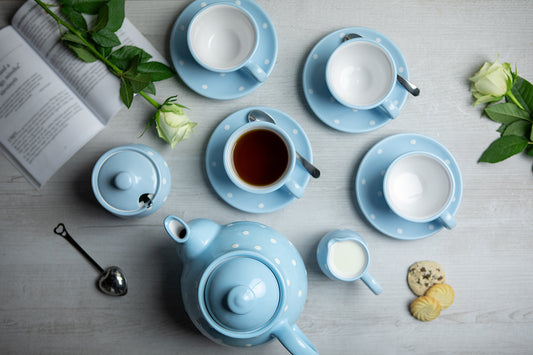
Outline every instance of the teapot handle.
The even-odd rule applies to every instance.
[[[273,334],[291,354],[296,355],[318,355],[318,352],[314,346],[296,324],[291,325],[286,322],[284,322],[274,330]]]

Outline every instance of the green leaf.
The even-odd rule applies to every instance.
[[[136,93],[141,91],[147,87],[151,82],[150,78],[150,74],[142,73],[137,73],[134,75],[125,75],[125,76],[130,82],[132,86],[133,91]]]
[[[87,23],[85,19],[81,13],[77,11],[71,6],[62,6],[61,9],[62,12],[65,16],[68,21],[77,29],[81,31],[87,31],[88,28]]]
[[[520,119],[530,121],[529,113],[523,110],[522,110],[513,103],[501,103],[499,104],[491,105],[487,107],[484,111],[491,120],[498,122],[508,124]]]
[[[95,46],[99,53],[103,55],[103,56],[107,58],[110,54],[112,52],[112,48],[110,47],[102,47],[97,45]]]
[[[121,43],[119,39],[115,33],[104,28],[98,32],[92,33],[91,37],[94,42],[103,47],[114,47],[120,45]]]
[[[67,0],[69,1],[62,0],[62,3],[69,3],[78,11],[82,13],[91,14],[97,14],[100,7],[105,4],[108,0]]]
[[[521,105],[531,114],[533,114],[533,85],[526,80],[518,76],[516,81],[513,87],[512,87],[511,91]]]
[[[77,45],[68,44],[68,47],[75,53],[77,57],[85,62],[90,63],[94,62],[98,60],[87,48],[83,47],[75,46]]]
[[[504,160],[510,157],[523,151],[528,145],[528,140],[522,137],[514,136],[502,136],[496,140],[487,148],[479,159],[478,162],[496,163]]]
[[[154,84],[152,83],[149,84],[149,85],[145,87],[142,91],[146,93],[147,94],[154,95],[155,97],[156,93],[156,89]]]
[[[529,151],[526,153],[530,156],[533,156],[533,146],[530,146]]]
[[[123,23],[125,16],[125,0],[109,0],[105,6],[109,7],[108,8],[108,17],[107,24],[105,28],[110,31],[115,32],[120,29]]]
[[[133,92],[140,92],[151,83],[151,78],[150,74],[146,73],[139,73],[137,70],[139,63],[139,56],[135,56],[132,61],[130,67],[123,73],[123,77],[127,79],[130,83],[132,87]]]
[[[142,63],[148,61],[152,56],[140,48],[133,46],[127,45],[123,46],[112,52],[108,59],[115,65],[121,69],[126,70],[130,66],[132,61],[135,56],[139,56],[139,61]]]
[[[103,29],[107,25],[108,19],[108,7],[106,6],[102,6],[99,10],[95,21],[91,29],[92,32],[97,32]]]
[[[530,122],[523,120],[518,120],[514,122],[510,123],[503,133],[503,136],[507,136],[511,135],[518,136],[526,138],[530,138],[532,124]]]
[[[75,43],[79,44],[83,46],[86,46],[86,44],[83,40],[73,33],[71,32],[67,32],[60,38],[64,41]]]
[[[147,73],[151,75],[151,81],[159,81],[167,79],[173,76],[174,72],[166,65],[162,63],[154,61],[150,61],[152,62],[140,63],[138,66],[138,72],[143,73]]]
[[[502,134],[503,134],[509,125],[509,124],[504,123],[502,124],[501,124],[499,128],[498,127],[497,132],[501,133]]]
[[[120,95],[122,102],[126,105],[129,109],[131,105],[133,100],[133,91],[131,83],[126,79],[122,77],[121,76]]]

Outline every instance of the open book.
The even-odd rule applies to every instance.
[[[0,30],[0,149],[6,156],[35,187],[39,188],[71,157],[103,128],[118,111],[124,107],[119,94],[120,81],[99,61],[92,63],[86,63],[77,58],[61,41],[57,22],[32,0],[28,0],[16,13],[10,25]],[[117,33],[123,45],[132,45],[142,48],[151,55],[155,61],[166,62],[149,42],[126,18],[122,27]]]

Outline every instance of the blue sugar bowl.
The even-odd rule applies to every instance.
[[[94,194],[99,203],[107,210],[117,216],[128,218],[148,216],[160,208],[167,199],[171,186],[171,177],[169,167],[161,155],[153,149],[145,145],[137,144],[128,144],[111,149],[101,156],[93,168],[91,183]]]

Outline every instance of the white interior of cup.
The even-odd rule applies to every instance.
[[[352,106],[370,106],[375,105],[385,98],[394,83],[395,77],[394,65],[388,54],[379,46],[371,42],[365,41],[352,40],[344,44],[333,53],[328,62],[326,75],[326,79],[332,92],[340,101]]]
[[[199,61],[211,68],[217,70],[226,70],[238,67],[243,64],[252,54],[255,48],[257,37],[256,29],[252,20],[245,12],[234,6],[222,4],[207,7],[194,18],[190,25],[188,32],[190,49]]]
[[[386,174],[384,186],[385,192],[385,196],[392,210],[399,215],[409,220],[421,221],[428,220],[438,217],[451,201],[453,194],[453,189],[454,185],[450,170],[445,165],[445,163],[430,155],[420,153],[401,157],[390,166]]]

